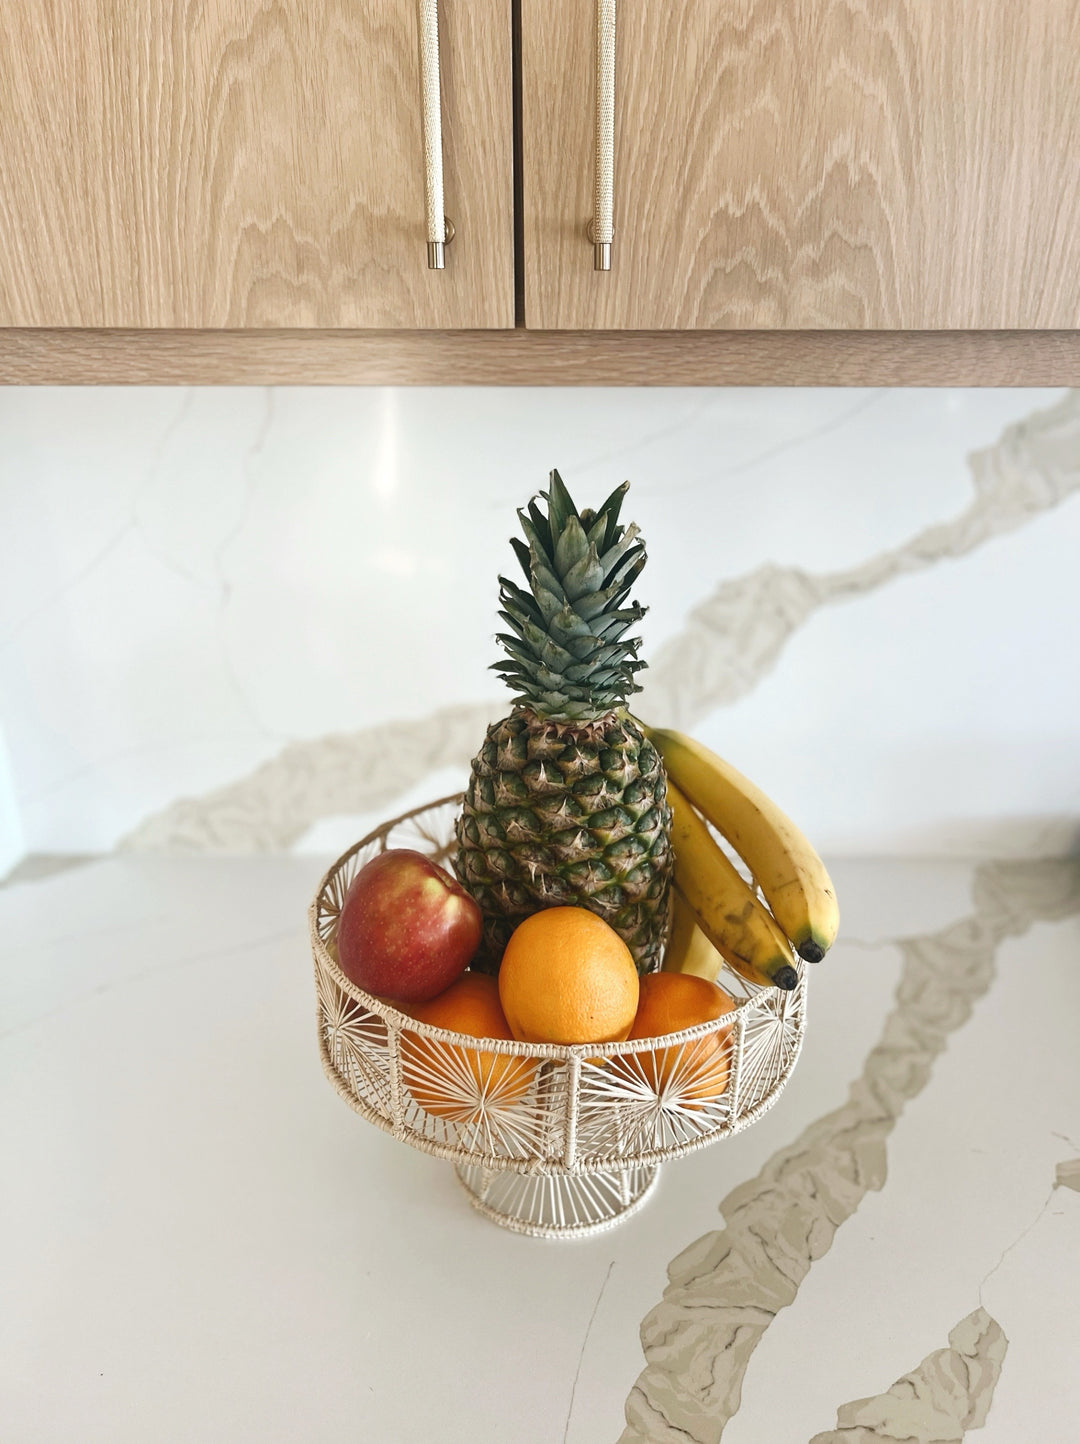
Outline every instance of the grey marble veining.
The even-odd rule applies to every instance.
[[[352,733],[293,744],[245,778],[198,799],[183,799],[149,818],[117,846],[120,851],[152,850],[258,852],[286,850],[319,818],[340,813],[357,813],[387,807],[416,781],[444,766],[468,762],[478,747],[491,713],[487,705],[444,708],[420,720],[384,723]]]
[[[1059,403],[1005,429],[998,441],[969,458],[974,488],[971,503],[952,519],[921,530],[904,543],[851,568],[819,574],[770,563],[722,584],[691,613],[679,633],[661,647],[647,674],[640,712],[685,727],[748,694],[770,673],[789,640],[820,607],[871,594],[901,576],[956,559],[1042,515],[1080,489],[1080,392],[1069,392]],[[247,776],[195,798],[180,799],[148,817],[118,843],[119,850],[262,851],[291,846],[318,818],[383,808],[440,766],[467,766],[496,707],[479,703],[445,708],[408,722],[388,723],[291,744]]]
[[[869,1190],[883,1188],[887,1173],[887,1140],[906,1104],[925,1087],[950,1034],[963,1025],[994,979],[996,949],[1005,938],[1022,934],[1037,921],[1061,919],[1080,910],[1080,863],[1073,859],[983,864],[975,873],[973,914],[930,935],[902,940],[903,968],[893,1009],[844,1105],[811,1125],[795,1142],[775,1155],[755,1178],[737,1187],[719,1204],[726,1226],[697,1240],[671,1261],[664,1298],[644,1319],[641,1336],[647,1362],[628,1398],[622,1444],[716,1444],[740,1403],[742,1382],[751,1357],[779,1309],[790,1306],[813,1263],[827,1252],[840,1225],[854,1214]]]
[[[1056,1170],[1055,1187],[1064,1187],[1080,1192],[1080,1157],[1058,1163]]]
[[[837,1412],[837,1428],[816,1434],[809,1444],[902,1444],[959,1444],[967,1431],[984,1425],[1009,1344],[999,1324],[980,1307],[960,1322],[948,1335],[950,1347],[932,1352],[914,1370],[898,1379],[884,1394],[843,1404]]]
[[[1080,490],[1080,392],[1073,391],[1050,408],[1007,428],[995,444],[969,457],[974,493],[970,504],[952,520],[926,528],[902,545],[846,570],[820,574],[769,564],[722,584],[691,613],[679,635],[662,648],[646,674],[641,708],[650,715],[665,716],[669,725],[685,727],[748,693],[771,671],[789,640],[817,609],[874,592],[899,577],[965,555],[995,537],[1010,533]]]

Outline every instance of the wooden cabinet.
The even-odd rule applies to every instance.
[[[585,227],[593,208],[594,5],[585,0],[522,0],[524,264],[526,325],[553,329],[1028,329],[1080,327],[1080,3],[1064,0],[618,0],[615,124],[615,239],[611,272],[594,273]]]
[[[595,272],[586,227],[593,210],[597,0],[443,0],[439,7],[446,209],[457,230],[443,272],[427,269],[418,0],[4,0],[0,16],[0,380],[567,382],[575,383],[1056,384],[1080,382],[1080,0],[617,0],[614,124],[614,241],[611,271]]]
[[[458,230],[446,272],[427,270],[417,6],[400,0],[44,0],[3,0],[0,20],[0,325],[12,327],[248,328],[271,327],[507,327],[514,323],[511,14],[506,0],[461,0],[443,7],[441,56],[446,208]]]

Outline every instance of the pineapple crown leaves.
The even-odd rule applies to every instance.
[[[626,604],[631,589],[647,558],[637,525],[622,526],[617,519],[630,483],[622,483],[597,510],[577,510],[557,470],[551,472],[549,490],[539,495],[547,504],[546,516],[535,498],[518,514],[525,540],[511,539],[529,588],[500,575],[500,617],[511,631],[496,634],[508,657],[492,665],[524,705],[551,721],[574,721],[594,718],[624,704],[629,694],[641,690],[633,676],[646,665],[636,657],[642,639],[624,634],[647,610],[636,602]]]

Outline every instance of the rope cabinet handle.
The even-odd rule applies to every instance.
[[[419,15],[423,137],[425,180],[427,262],[430,269],[442,270],[445,266],[444,249],[453,239],[454,227],[444,214],[441,86],[439,65],[438,0],[419,0]]]
[[[596,62],[595,169],[595,208],[590,234],[594,247],[594,269],[599,271],[611,270],[611,249],[614,235],[613,222],[614,124],[616,0],[596,0]]]

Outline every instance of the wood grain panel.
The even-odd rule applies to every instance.
[[[586,332],[500,331],[132,331],[0,330],[0,384],[474,385],[695,386],[1080,386],[1080,331],[999,332],[749,331]]]
[[[510,0],[444,0],[441,22],[446,207],[458,230],[443,273],[426,269],[417,6],[413,0],[4,0],[0,19],[0,324],[24,326],[221,327],[508,326],[514,318],[511,25]]]
[[[525,310],[527,325],[546,328],[1071,328],[1080,325],[1080,0],[645,0],[621,0],[618,7],[614,253],[611,273],[595,273],[584,229],[591,212],[594,41],[592,0],[522,0]]]

